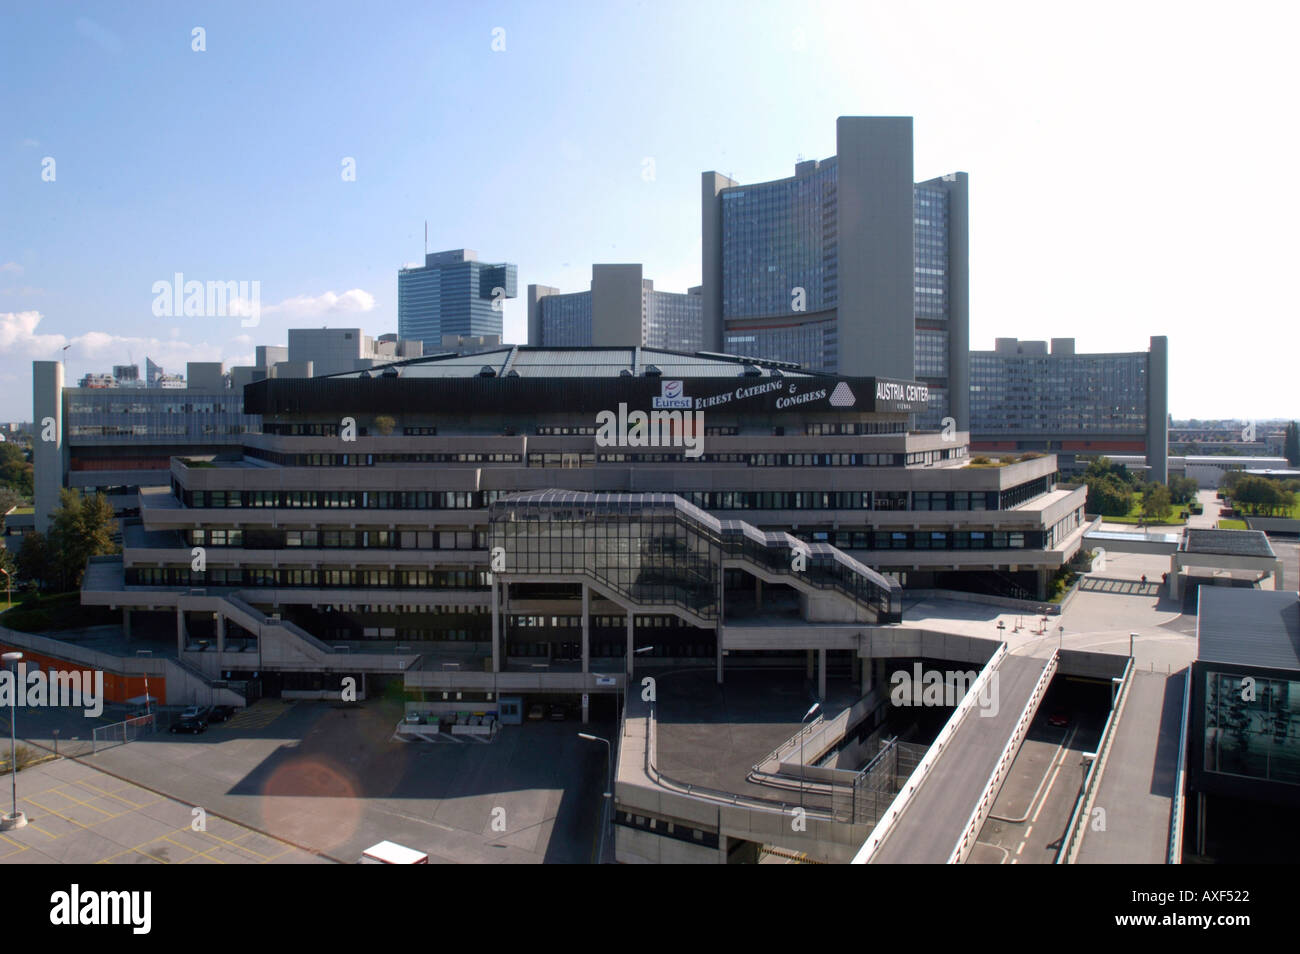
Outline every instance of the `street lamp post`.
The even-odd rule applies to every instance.
[[[1130,650],[1129,655],[1131,659],[1134,654],[1134,641],[1137,635],[1136,633],[1132,632],[1130,634]]]
[[[18,673],[17,664],[23,657],[23,653],[15,651],[5,653],[1,657],[5,663],[14,663],[14,686],[11,695],[11,762],[10,766],[11,778],[12,812],[0,818],[0,830],[11,830],[25,827],[27,820],[24,814],[18,811],[16,804],[16,777],[18,769],[16,757],[16,706]]]
[[[613,792],[612,767],[612,747],[609,740],[592,734],[580,732],[578,736],[585,740],[603,742],[607,749],[607,789],[603,794],[605,801],[604,807],[607,815],[609,813]],[[607,822],[602,821],[599,854],[597,863],[602,863],[604,856],[604,850]]]
[[[812,705],[801,721],[800,738],[800,761],[801,773],[800,796],[800,807],[804,807],[805,770],[804,757],[804,724],[821,709],[821,703],[817,702]]]

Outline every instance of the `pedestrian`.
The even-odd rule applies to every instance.
[[[1144,586],[1147,582],[1147,577],[1144,573],[1141,578],[1141,581]]]

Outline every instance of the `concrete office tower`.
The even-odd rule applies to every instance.
[[[914,185],[912,175],[912,120],[907,117],[841,117],[837,122],[837,156],[798,162],[791,178],[745,186],[713,171],[702,174],[702,320],[705,348],[795,363],[814,369],[922,380],[930,386],[931,408],[917,417],[920,427],[936,427],[951,412],[960,431],[967,428],[965,364],[968,345],[968,244],[967,177],[963,172]]]
[[[48,530],[52,513],[58,507],[59,497],[68,463],[68,451],[65,440],[62,404],[64,385],[64,365],[58,361],[33,361],[33,413],[34,441],[33,448],[35,529],[41,533]]]
[[[1149,352],[1079,354],[1072,338],[1052,338],[1050,350],[1047,342],[997,338],[994,350],[970,352],[971,451],[1019,452],[1035,450],[1057,454],[1063,470],[1075,470],[1077,455],[1145,455],[1150,479],[1163,483],[1168,480],[1168,366],[1167,337],[1152,336]]]
[[[1150,479],[1167,484],[1168,474],[1168,344],[1166,336],[1153,336],[1150,340],[1150,349],[1148,357],[1147,395],[1148,411],[1146,426],[1146,453]]]
[[[345,372],[357,371],[403,359],[422,356],[423,344],[419,340],[408,341],[391,334],[381,336],[377,339],[364,335],[360,328],[317,329],[290,329],[288,333],[288,358],[275,362],[276,377],[299,376],[306,368],[312,368],[311,374],[316,377]]]
[[[528,285],[528,339],[531,346],[562,347],[608,346],[613,347],[640,346],[682,351],[701,351],[704,341],[701,324],[702,296],[698,286],[683,294],[655,290],[653,281],[643,278],[643,266],[639,264],[594,264],[591,291],[563,294],[552,286]]]
[[[475,250],[459,249],[426,254],[424,266],[401,268],[398,277],[398,333],[401,338],[421,340],[426,354],[438,351],[443,334],[476,336],[487,335],[503,336],[503,299],[517,297],[517,265],[507,263],[491,264],[478,262]]]

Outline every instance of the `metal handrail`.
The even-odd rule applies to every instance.
[[[1068,836],[1063,839],[1054,864],[1070,864],[1079,849],[1083,832],[1083,811],[1100,776],[1099,767],[1104,760],[1109,748],[1120,713],[1127,698],[1134,668],[1134,659],[1130,656],[1123,671],[1121,687],[1103,730],[1097,749],[1086,774],[1067,826]]]
[[[1168,864],[1182,864],[1183,818],[1185,810],[1185,798],[1184,791],[1187,757],[1187,736],[1192,688],[1190,665],[1186,672],[1184,687],[1184,703],[1180,731],[1178,764],[1176,774],[1173,804],[1171,808],[1170,834],[1167,860]]]

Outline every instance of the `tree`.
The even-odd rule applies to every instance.
[[[388,415],[379,415],[374,420],[374,424],[376,429],[380,434],[385,436],[390,435],[396,426],[396,422],[394,418]]]
[[[1108,516],[1126,516],[1132,508],[1132,492],[1127,483],[1121,482],[1110,476],[1105,476],[1098,479],[1089,479],[1088,484],[1089,491],[1086,506],[1087,512]]]
[[[1168,483],[1169,493],[1172,503],[1180,505],[1195,500],[1199,487],[1198,483],[1194,478],[1186,477],[1171,477]]]
[[[116,525],[112,506],[101,492],[85,498],[78,489],[63,489],[60,493],[60,505],[52,514],[49,535],[51,559],[60,587],[64,589],[79,589],[90,557],[103,554],[114,553],[117,549],[112,538]]]
[[[1154,483],[1147,486],[1143,494],[1141,511],[1144,518],[1151,521],[1160,522],[1168,519],[1171,513],[1171,502],[1169,489],[1162,484]]]
[[[33,474],[33,465],[27,460],[27,456],[19,446],[10,442],[2,442],[0,446],[0,486],[8,487],[23,497],[29,497],[34,493]]]
[[[17,553],[16,562],[20,578],[33,582],[40,588],[45,588],[53,584],[54,578],[54,571],[48,538],[41,532],[29,531],[23,534],[21,549]]]
[[[1286,427],[1284,441],[1284,455],[1292,467],[1300,466],[1300,424],[1292,420]]]

